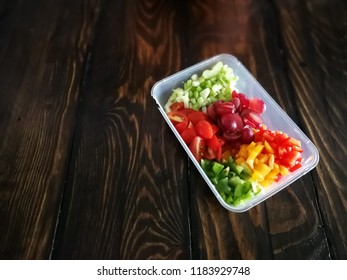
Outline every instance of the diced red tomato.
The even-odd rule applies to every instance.
[[[208,121],[204,120],[201,120],[196,123],[194,128],[199,135],[205,139],[210,139],[214,136],[213,129],[211,125]]]
[[[184,108],[184,103],[182,102],[176,102],[170,105],[170,110],[173,111],[178,111]]]
[[[189,148],[195,158],[199,163],[202,158],[203,158],[205,150],[205,141],[202,137],[198,136],[196,136],[189,145]]]
[[[207,139],[206,141],[206,145],[212,149],[212,150],[216,152],[221,146],[221,144],[216,135],[212,135],[214,136],[210,139]]]
[[[193,128],[195,126],[190,122],[189,121],[187,128]]]
[[[194,146],[192,142],[198,140],[194,139],[198,136],[204,140],[204,149],[202,152],[204,158],[221,160],[222,148],[224,141],[218,138],[215,134],[219,131],[219,127],[207,120],[206,114],[201,111],[197,111],[192,109],[184,108],[179,111],[175,111],[170,113],[170,118],[173,122],[177,123],[175,126],[177,130],[180,134],[184,142],[190,146]],[[208,142],[206,145],[206,140]]]
[[[207,149],[206,150],[204,158],[209,159],[216,159],[219,161],[221,160],[222,156],[222,141],[220,141],[216,135],[212,135],[214,136],[210,139],[206,139],[205,141]]]
[[[219,131],[219,127],[216,125],[211,123],[212,129],[213,129],[213,133],[215,134]]]
[[[188,115],[192,113],[197,112],[196,110],[189,108],[183,108],[179,111],[181,112],[188,116]]]
[[[222,150],[221,146],[215,151],[211,148],[207,146],[204,152],[203,158],[211,160],[216,160],[221,161],[222,157]]]
[[[185,143],[190,144],[195,137],[198,136],[198,135],[194,128],[192,127],[193,128],[188,128],[181,132],[181,136]]]
[[[200,111],[196,111],[192,110],[195,112],[192,112],[188,114],[187,113],[188,119],[188,120],[194,124],[195,124],[200,121],[202,120],[206,120],[207,118],[206,114]]]
[[[182,122],[186,122],[188,125],[188,117],[184,114],[181,112],[177,111],[173,111],[169,113],[168,112],[168,116],[172,123],[175,125]]]
[[[175,125],[176,130],[180,133],[186,129],[187,129],[188,125],[188,123],[186,122],[181,122]]]
[[[203,158],[210,160],[216,159],[216,155],[214,151],[209,147],[207,147],[204,152]]]

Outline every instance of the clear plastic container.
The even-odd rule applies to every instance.
[[[317,149],[311,141],[271,97],[236,57],[228,54],[221,54],[208,59],[185,69],[159,81],[152,87],[151,93],[156,102],[161,113],[169,126],[210,188],[223,207],[232,212],[242,212],[246,211],[280,191],[311,170],[318,164],[319,156]],[[239,92],[245,93],[248,97],[259,97],[266,103],[266,111],[262,114],[263,122],[267,128],[273,130],[280,130],[301,141],[303,151],[302,156],[304,160],[302,163],[302,167],[286,176],[285,176],[278,182],[266,187],[264,192],[260,193],[251,199],[240,205],[236,206],[227,204],[220,195],[195,158],[172,124],[164,110],[164,107],[174,88],[181,87],[186,80],[190,79],[193,74],[201,74],[204,70],[209,69],[220,61],[232,68],[235,75],[239,77],[236,86]]]

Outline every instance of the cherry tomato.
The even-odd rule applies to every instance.
[[[210,160],[215,159],[219,161],[223,160],[222,159],[222,146],[219,146],[215,151],[211,148],[207,146],[203,157]]]
[[[186,122],[188,125],[188,119],[186,115],[181,112],[177,111],[173,111],[169,113],[168,112],[168,116],[171,121],[174,125],[177,125],[179,123]]]
[[[201,120],[196,123],[194,128],[199,135],[205,139],[211,139],[214,135],[213,129],[211,125],[208,121],[204,120]]]
[[[198,136],[196,136],[192,141],[189,146],[189,148],[195,158],[199,163],[202,158],[203,158],[205,149],[205,141],[202,137]]]
[[[196,111],[192,110],[194,111],[187,114],[188,118],[188,120],[194,124],[195,124],[200,121],[202,120],[206,120],[207,118],[206,114],[202,113],[204,112],[198,111]]]
[[[206,159],[211,160],[216,159],[216,153],[209,147],[207,147],[204,152],[203,158]]]
[[[213,129],[213,133],[215,134],[219,131],[219,127],[216,125],[211,123],[212,129]]]
[[[218,150],[221,146],[221,144],[216,135],[212,135],[214,136],[210,139],[207,139],[206,141],[206,145],[211,148],[214,152],[218,151]]]
[[[190,144],[195,137],[198,136],[198,135],[194,128],[189,128],[185,129],[185,130],[181,132],[181,136],[182,138],[186,144]]]
[[[196,110],[189,108],[183,108],[179,111],[181,112],[188,116],[189,116],[189,114],[196,112],[198,112]]]
[[[173,111],[178,111],[184,108],[184,103],[182,102],[176,102],[170,105],[170,110]]]
[[[187,129],[188,125],[188,123],[186,122],[181,122],[175,125],[176,130],[180,133],[186,129]]]

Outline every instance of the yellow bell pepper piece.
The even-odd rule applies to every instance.
[[[256,169],[253,173],[251,179],[252,177],[252,180],[259,182],[263,181],[264,180],[264,176],[258,171]]]
[[[264,147],[263,145],[259,144],[255,146],[255,147],[250,153],[246,161],[253,170],[254,167],[254,161],[256,157],[257,157]]]
[[[257,144],[256,143],[252,141],[248,146],[246,145],[247,150],[250,152],[255,148]]]
[[[264,187],[266,187],[272,184],[273,182],[273,180],[268,180],[266,179],[260,182],[259,183]]]
[[[269,155],[267,154],[260,153],[257,158],[258,158],[259,161],[263,163],[267,163],[268,159],[269,159]]]
[[[268,163],[269,166],[272,170],[274,167],[274,159],[275,159],[273,154],[269,156]]]
[[[284,166],[280,165],[280,172],[282,176],[284,176],[290,174],[290,171]]]
[[[266,150],[268,153],[272,153],[273,155],[274,151],[270,144],[265,140],[264,142],[264,146]]]
[[[260,163],[256,166],[255,170],[258,171],[265,179],[265,176],[269,174],[272,169],[267,165],[263,163]]]
[[[276,174],[270,172],[265,178],[265,180],[271,181],[271,182],[275,181],[278,177],[278,173]]]
[[[272,180],[272,181],[276,180],[280,172],[280,168],[278,164],[274,163],[273,166],[272,170],[266,175],[265,179],[268,180]]]
[[[242,144],[238,153],[237,156],[245,158],[247,158],[249,154],[248,149],[247,150],[248,145],[244,145],[246,144],[243,145]]]

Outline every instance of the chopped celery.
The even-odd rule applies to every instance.
[[[219,62],[213,66],[211,70],[205,70],[202,75],[205,79],[207,79],[217,76],[218,72],[219,73],[223,66],[223,63],[221,62]]]
[[[234,75],[232,68],[220,62],[218,62],[210,69],[204,71],[201,76],[195,74],[183,84],[183,88],[175,88],[172,93],[164,107],[164,108],[167,113],[171,111],[170,106],[176,102],[183,102],[185,108],[189,108],[197,110],[204,108],[218,100],[222,100],[226,101],[232,98],[231,94],[233,90],[236,90],[235,86],[238,79],[238,77]]]

